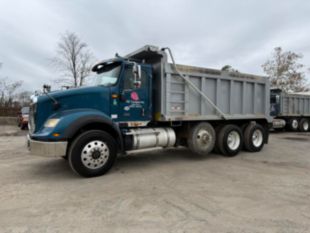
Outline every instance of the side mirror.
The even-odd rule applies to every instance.
[[[43,87],[43,93],[47,93],[51,91],[51,86],[46,84],[44,84]]]
[[[141,66],[136,63],[134,63],[132,72],[133,72],[134,77],[135,81],[140,80],[141,80]]]
[[[141,86],[141,66],[136,63],[134,63],[132,71],[133,73],[134,78],[133,83],[134,87],[136,88],[140,88]]]

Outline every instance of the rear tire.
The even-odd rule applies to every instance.
[[[194,125],[189,132],[187,141],[189,149],[193,152],[200,155],[204,155],[203,156],[208,154],[213,150],[215,145],[216,135],[215,131],[211,124],[205,122]]]
[[[84,177],[93,177],[102,175],[106,173],[112,166],[116,158],[117,150],[115,141],[112,136],[107,133],[103,131],[97,130],[91,130],[81,134],[75,139],[71,145],[68,156],[69,163],[72,170],[78,174]]]
[[[221,152],[218,145],[217,140],[217,138],[221,129],[222,129],[224,125],[219,125],[215,127],[216,138],[216,142],[214,147],[213,152],[217,154],[221,154]]]
[[[288,121],[288,122],[287,126],[290,131],[298,131],[299,125],[299,123],[297,119],[295,118],[291,119]]]
[[[225,125],[225,126],[221,128],[218,135],[217,136],[217,147],[224,156],[231,157],[235,156],[238,154],[242,147],[243,141],[243,134],[241,130],[238,126],[234,125]]]
[[[299,125],[299,131],[302,132],[308,132],[310,128],[310,123],[308,119],[304,118],[300,120]]]
[[[264,144],[266,140],[266,134],[265,130],[261,125],[256,123],[257,124],[249,124],[245,130],[244,137],[244,145],[246,150],[252,152],[258,152],[262,150],[264,146]]]

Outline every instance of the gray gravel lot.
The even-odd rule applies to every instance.
[[[247,232],[251,233],[262,232],[297,233],[310,231],[310,134],[288,133],[272,133],[269,143],[262,152],[253,154],[244,152],[233,158],[226,158],[212,153],[204,158],[198,157],[184,149],[148,152],[119,158],[111,172],[104,176],[90,179],[80,178],[71,171],[66,161],[62,159],[47,159],[29,155],[25,147],[25,135],[0,136],[0,232],[150,232],[227,232],[232,233]]]

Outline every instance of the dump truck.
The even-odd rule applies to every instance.
[[[288,93],[279,89],[271,89],[270,100],[270,105],[271,109],[270,114],[274,118],[273,125],[273,129],[278,130],[285,129],[289,131],[293,131],[308,132],[310,129],[310,95],[294,93]]]
[[[52,92],[47,91],[33,99],[30,109],[28,147],[32,154],[50,157],[63,157],[67,159],[73,171],[84,177],[90,177],[102,175],[111,168],[118,155],[132,153],[147,149],[167,148],[181,146],[187,147],[194,153],[204,157],[213,150],[226,156],[235,156],[243,149],[252,152],[259,152],[268,141],[269,129],[272,123],[272,119],[269,114],[270,106],[270,84],[267,77],[184,65],[177,65],[170,49],[147,45],[123,57],[117,54],[114,58],[102,61],[93,66],[92,70],[96,75],[86,78],[84,87]]]

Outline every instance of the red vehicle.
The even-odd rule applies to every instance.
[[[21,110],[18,115],[17,119],[18,127],[19,127],[23,130],[27,129],[28,127],[29,110],[29,107],[22,107]]]

